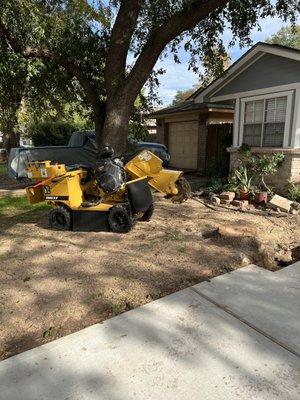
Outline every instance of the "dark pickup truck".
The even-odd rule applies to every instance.
[[[90,166],[94,165],[97,160],[98,150],[96,143],[94,131],[79,131],[73,133],[67,146],[53,146],[22,148],[13,148],[10,153],[8,163],[8,173],[11,178],[21,180],[28,178],[27,173],[27,168],[28,162],[49,160],[53,162],[62,163],[68,166],[78,164],[82,164]],[[128,147],[123,156],[125,163],[132,158],[139,152],[146,149],[152,152],[160,158],[163,162],[163,166],[168,166],[170,156],[165,145],[157,143],[128,141]]]

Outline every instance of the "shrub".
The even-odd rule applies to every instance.
[[[148,135],[148,131],[146,127],[140,123],[136,121],[131,121],[129,125],[128,138],[132,140],[139,141],[144,141],[147,139]]]
[[[284,161],[284,153],[262,154],[252,154],[250,146],[242,145],[239,150],[239,157],[237,166],[233,171],[229,179],[229,183],[235,185],[240,189],[244,186],[246,188],[250,191],[250,186],[260,191],[261,190],[271,192],[271,189],[266,185],[265,178],[275,174]],[[249,183],[246,186],[245,182]]]
[[[220,192],[223,190],[223,183],[221,178],[217,177],[212,177],[209,182],[208,184],[208,188],[213,192],[215,193]]]
[[[59,122],[44,122],[35,124],[30,126],[28,130],[28,135],[32,140],[34,146],[50,146],[67,145],[70,137],[73,132],[77,130],[76,126],[70,123],[61,121]]]
[[[291,200],[292,201],[296,202],[300,202],[300,185],[298,185],[294,183],[290,183],[289,190],[288,188],[287,198]]]

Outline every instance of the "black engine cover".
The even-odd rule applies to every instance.
[[[94,170],[94,174],[98,184],[101,189],[108,194],[112,194],[118,191],[121,186],[125,183],[125,173],[123,165],[118,159],[104,159],[97,163]]]

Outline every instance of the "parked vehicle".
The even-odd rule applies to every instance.
[[[127,162],[134,157],[140,152],[143,150],[147,150],[151,152],[161,159],[163,162],[163,166],[166,167],[169,165],[170,157],[170,155],[165,145],[159,143],[149,142],[142,142],[136,141],[130,140],[132,141],[128,141],[128,145],[126,153],[124,155],[124,159],[125,163]]]
[[[21,180],[27,178],[27,167],[29,162],[35,161],[48,160],[54,163],[64,164],[69,167],[78,164],[83,164],[87,166],[93,166],[98,158],[98,150],[95,138],[95,131],[79,131],[73,133],[67,146],[52,146],[25,148],[13,148],[10,153],[8,163],[8,173],[11,178]],[[168,152],[165,146],[160,144],[147,142],[128,142],[128,149],[123,156],[125,162],[131,159],[137,154],[143,150],[149,150],[159,157],[163,162],[164,166],[168,165],[170,157]]]

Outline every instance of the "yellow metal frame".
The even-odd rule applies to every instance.
[[[39,181],[42,181],[48,178],[49,178],[66,174],[66,169],[64,164],[51,164],[51,161],[44,161],[40,162],[36,161],[38,162],[33,162],[29,163],[28,168],[28,178]]]
[[[178,194],[178,190],[176,186],[176,181],[181,177],[183,173],[182,171],[170,170],[163,169],[162,164],[162,160],[152,153],[150,151],[144,150],[131,160],[125,165],[125,169],[132,179],[148,177],[148,184],[156,190],[161,193],[165,195],[169,194],[174,195]]]
[[[37,184],[26,189],[28,200],[30,204],[35,204],[42,201],[45,201],[52,206],[59,204],[64,204],[73,210],[92,211],[107,211],[115,204],[125,202],[126,186],[122,187],[115,195],[107,195],[101,191],[92,180],[86,184],[82,184],[81,181],[85,174],[84,170],[80,168],[72,171],[67,171],[65,165],[61,164],[53,164],[49,161],[42,162],[33,162],[28,164],[28,176],[37,181]],[[162,168],[162,161],[150,151],[144,150],[125,165],[125,170],[128,178],[127,185],[147,177],[149,185],[159,192],[165,195],[175,195],[179,192],[176,186],[176,181],[182,176],[182,171],[167,170]],[[84,200],[84,192],[98,197],[102,198],[102,202],[98,205],[86,207],[81,207]]]

